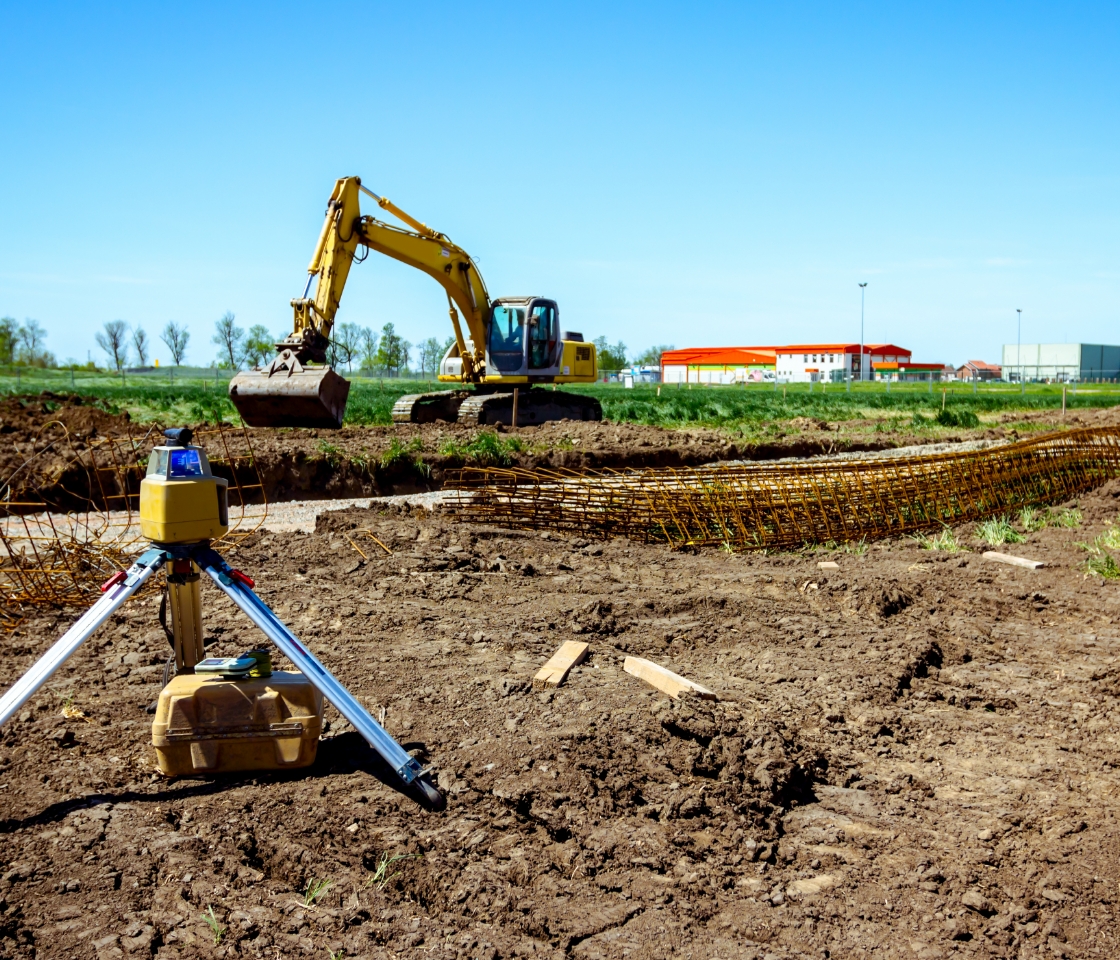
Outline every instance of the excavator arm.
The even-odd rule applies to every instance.
[[[408,215],[389,200],[365,188],[357,177],[338,179],[330,199],[322,231],[308,267],[309,281],[318,277],[314,298],[303,297],[292,301],[294,312],[293,336],[277,348],[312,343],[319,347],[306,358],[322,361],[316,354],[325,353],[344,287],[359,246],[365,246],[428,274],[443,287],[449,299],[449,312],[461,356],[464,360],[464,380],[479,383],[484,371],[485,320],[490,304],[488,291],[469,254],[446,237]],[[391,225],[360,213],[359,192],[366,194],[411,229]],[[460,314],[466,323],[466,335],[460,322]]]

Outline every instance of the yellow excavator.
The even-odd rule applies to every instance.
[[[332,329],[351,266],[374,250],[423,271],[441,284],[446,293],[455,339],[440,363],[438,380],[465,388],[400,397],[391,412],[394,422],[457,421],[468,425],[513,424],[515,409],[518,427],[559,419],[602,420],[599,400],[555,389],[555,384],[595,382],[598,373],[595,347],[578,333],[562,330],[556,301],[534,296],[491,299],[473,260],[463,249],[362,185],[358,177],[338,179],[328,204],[325,221],[308,268],[309,277],[302,298],[293,299],[294,332],[276,346],[279,353],[269,364],[239,374],[230,381],[229,396],[246,424],[252,426],[337,428],[342,425],[350,384],[326,364]],[[358,200],[362,192],[408,227],[393,226],[361,213]],[[307,296],[317,277],[314,297]]]

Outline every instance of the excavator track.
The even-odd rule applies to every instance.
[[[517,426],[531,426],[558,420],[602,421],[602,410],[600,402],[594,398],[572,393],[539,389],[519,390]],[[488,394],[474,394],[460,404],[457,421],[463,425],[478,426],[499,424],[513,425],[513,392]]]
[[[472,392],[461,390],[449,390],[422,394],[401,396],[394,404],[391,414],[394,423],[412,423],[453,422],[457,420],[461,404],[468,398],[472,396]]]

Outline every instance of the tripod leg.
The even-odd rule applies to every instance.
[[[367,741],[392,767],[405,784],[412,784],[424,772],[421,764],[404,750],[372,717],[338,680],[307,650],[274,613],[247,585],[232,575],[233,571],[216,552],[207,551],[195,559],[200,566],[217,584],[305,675],[312,684],[342,713]]]
[[[143,585],[150,575],[163,565],[166,556],[162,550],[152,549],[147,551],[135,562],[118,582],[109,587],[101,598],[0,698],[0,726],[4,723],[30,698],[100,625]]]
[[[204,657],[199,572],[192,560],[174,560],[171,566],[168,577],[168,593],[170,604],[177,673],[192,669]],[[178,572],[181,564],[186,572]]]

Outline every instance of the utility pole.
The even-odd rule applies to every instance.
[[[863,282],[858,284],[861,289],[861,327],[860,350],[860,380],[865,380],[864,347],[864,315],[865,293],[867,282]]]
[[[1019,367],[1021,390],[1021,394],[1025,394],[1025,384],[1023,380],[1023,368],[1021,358],[1021,316],[1022,310],[1017,307],[1017,347],[1016,362]]]

